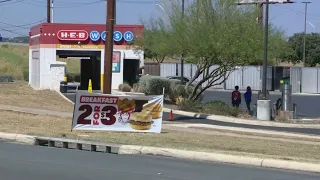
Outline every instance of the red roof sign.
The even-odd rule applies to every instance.
[[[57,36],[59,40],[70,41],[83,41],[87,40],[89,36],[87,31],[82,30],[60,30],[57,34]]]

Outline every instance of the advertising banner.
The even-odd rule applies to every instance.
[[[147,132],[160,133],[162,125],[163,105],[163,95],[158,96],[120,95],[111,95],[82,92],[78,92],[76,95],[76,99],[73,118],[72,129],[75,130],[104,131],[117,131],[140,132]]]

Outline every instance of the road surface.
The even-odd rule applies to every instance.
[[[219,121],[206,119],[197,118],[179,115],[175,114],[174,117],[175,121],[178,121],[190,123],[198,123],[202,124],[215,125],[233,127],[246,128],[253,129],[270,130],[284,132],[307,134],[320,135],[320,130],[318,129],[304,128],[290,128],[282,127],[264,126],[254,125],[242,124],[226,122]],[[67,98],[74,102],[75,102],[75,93],[66,93],[68,94],[64,94]],[[169,113],[164,112],[163,116],[163,120],[168,120],[169,118]]]
[[[293,95],[292,98],[292,103],[296,103],[297,105],[297,113],[300,117],[307,118],[320,118],[320,95]],[[222,101],[226,103],[231,103],[231,92],[229,91],[222,91],[208,90],[204,92],[204,96],[203,101],[206,102],[217,100]],[[282,95],[278,94],[270,94],[269,98],[274,104],[277,100]],[[252,98],[252,104],[256,104],[258,95],[253,93]],[[245,109],[246,105],[244,101],[243,101],[240,107],[240,108]],[[243,92],[242,94],[242,99],[243,97]]]
[[[83,151],[59,149],[35,146],[29,146],[0,142],[0,169],[1,179],[6,180],[58,180],[90,180],[94,179],[139,180],[281,180],[320,180],[320,174],[302,173],[287,171],[233,165],[221,164],[214,164],[160,157],[138,156],[116,155],[102,153]]]

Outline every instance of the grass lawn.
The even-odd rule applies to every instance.
[[[40,91],[36,91],[32,89],[32,88],[28,86],[27,82],[23,81],[17,81],[13,83],[0,83],[0,103],[2,104],[22,107],[43,109],[60,111],[69,112],[73,112],[73,105],[61,97],[57,92],[48,90]]]
[[[28,68],[29,64],[28,60],[29,56],[29,46],[9,45],[3,44],[5,45],[0,45],[0,74],[11,75],[16,80],[26,80],[27,77],[28,79]],[[80,71],[80,60],[70,59],[61,59],[57,58],[57,61],[60,61],[67,62],[67,72],[70,73],[79,73]]]
[[[238,154],[252,156],[264,156],[276,158],[318,162],[320,162],[320,158],[319,145],[311,145],[288,142],[282,142],[275,140],[262,140],[239,137],[235,137],[219,135],[211,135],[196,133],[185,132],[181,131],[165,130],[160,134],[106,132],[87,132],[75,131],[71,132],[71,118],[63,118],[39,115],[34,115],[5,111],[0,111],[0,132],[19,133],[23,134],[58,137],[62,137],[93,140],[124,144],[141,145],[188,150],[192,150],[210,152],[222,152],[232,154]]]

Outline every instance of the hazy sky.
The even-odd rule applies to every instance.
[[[3,37],[17,36],[17,34],[27,35],[29,31],[30,26],[39,21],[43,21],[46,17],[46,0],[0,0],[0,32]],[[105,23],[106,6],[106,2],[102,0],[54,0],[54,22],[73,23]],[[141,19],[147,19],[151,17],[161,16],[165,16],[165,13],[155,4],[162,4],[166,1],[172,1],[170,0],[117,0],[117,24],[139,24]],[[296,32],[302,32],[304,27],[304,11],[305,5],[300,2],[305,0],[294,0],[295,4],[288,4],[270,5],[270,21],[284,30],[288,36]],[[308,0],[313,3],[308,5],[307,30],[309,32],[320,32],[320,0]],[[193,0],[185,0],[187,3]]]

